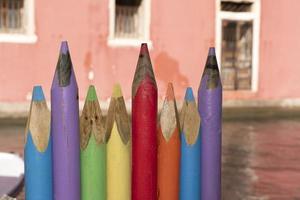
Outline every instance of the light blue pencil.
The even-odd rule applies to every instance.
[[[35,86],[33,89],[32,101],[31,103],[30,110],[27,122],[25,139],[26,139],[24,152],[25,158],[25,200],[53,200],[52,181],[52,145],[50,131],[50,113],[47,106],[41,86]]]
[[[200,117],[197,108],[193,93],[192,88],[188,87],[186,91],[185,98],[182,108],[180,116],[181,126],[181,151],[180,174],[180,200],[201,200],[201,168],[200,170],[201,162],[201,152],[200,121]]]

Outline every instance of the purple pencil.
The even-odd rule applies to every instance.
[[[53,154],[53,177],[54,181],[53,185],[54,195],[54,200],[80,200],[80,161],[79,122],[78,93],[78,89],[67,42],[62,42],[58,61],[51,89],[51,132],[53,139],[53,146],[52,150]]]
[[[222,134],[222,130],[221,126],[222,122],[222,87],[220,78],[219,71],[214,48],[210,48],[209,51],[208,56],[198,92],[198,107],[201,118],[201,139],[202,143],[201,152],[201,166],[202,172],[201,178],[202,186],[202,200],[221,200],[221,156]]]

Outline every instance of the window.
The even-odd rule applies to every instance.
[[[258,84],[258,61],[259,39],[259,0],[217,0],[217,13],[216,42],[218,58],[220,60],[222,80],[224,90],[249,90],[256,91]]]
[[[149,42],[149,37],[150,15],[150,0],[111,0],[110,7],[110,28],[109,39],[108,41],[109,45],[118,46],[139,46],[141,42]]]
[[[33,0],[0,0],[0,42],[8,42],[27,43],[31,43],[36,41],[36,37],[34,34],[34,17]]]
[[[24,6],[23,2],[24,4],[23,0],[0,0],[0,32],[8,33],[13,32],[22,32],[22,11]]]

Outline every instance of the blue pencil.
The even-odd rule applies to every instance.
[[[53,200],[52,181],[52,145],[50,131],[50,113],[47,106],[41,86],[36,86],[33,88],[32,103],[31,101],[30,111],[27,122],[26,131],[26,139],[24,152],[25,160],[25,199],[28,200]]]
[[[186,91],[185,98],[182,108],[180,116],[181,126],[181,151],[180,174],[180,200],[201,200],[201,171],[200,167],[201,163],[201,150],[200,127],[200,117],[197,108],[193,93],[192,88],[188,87]]]

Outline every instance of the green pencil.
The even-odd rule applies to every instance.
[[[105,125],[97,97],[96,91],[94,86],[90,86],[87,95],[85,103],[80,120],[80,138],[81,160],[81,200],[106,199],[106,146]]]

